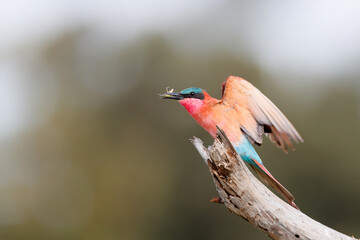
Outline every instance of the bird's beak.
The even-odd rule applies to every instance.
[[[180,93],[176,92],[168,92],[160,95],[161,99],[166,99],[181,100],[184,98]]]

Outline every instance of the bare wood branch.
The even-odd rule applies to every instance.
[[[300,211],[292,207],[280,199],[262,184],[249,170],[241,158],[240,158],[222,130],[218,129],[218,136],[213,145],[205,148],[202,141],[198,138],[194,137],[191,141],[207,164],[217,190],[220,196],[221,200],[230,211],[243,218],[255,226],[273,239],[286,240],[292,239],[331,240],[354,240],[354,238],[347,236],[328,227],[312,219]]]

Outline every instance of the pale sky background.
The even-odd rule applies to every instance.
[[[27,62],[37,47],[52,40],[66,31],[85,25],[91,27],[93,33],[89,37],[98,41],[119,43],[125,47],[135,39],[154,32],[162,34],[181,50],[197,54],[208,54],[214,47],[238,54],[248,53],[263,68],[263,73],[276,79],[278,72],[286,72],[293,77],[284,81],[288,83],[321,88],[321,84],[328,84],[326,76],[339,76],[337,81],[345,81],[343,76],[351,76],[356,86],[360,88],[359,82],[360,74],[360,1],[355,0],[339,1],[329,0],[309,1],[251,1],[243,2],[212,0],[189,1],[191,0],[177,1],[143,0],[127,1],[109,0],[105,1],[65,0],[2,0],[0,6],[0,140],[22,131],[33,124],[42,122],[46,117],[44,108],[48,109],[53,104],[50,100],[43,104],[37,93],[41,90],[29,91],[34,82],[29,80],[29,68]],[[56,88],[49,79],[47,91],[56,96]],[[38,111],[42,111],[43,117],[36,117]],[[28,49],[22,54],[18,54],[23,49]],[[185,30],[193,34],[182,34]]]

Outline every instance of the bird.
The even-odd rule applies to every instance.
[[[303,142],[303,139],[294,127],[281,111],[259,90],[249,82],[241,77],[233,76],[229,76],[222,84],[222,96],[220,100],[212,97],[203,89],[196,87],[187,88],[177,93],[172,89],[159,96],[163,99],[170,99],[177,100],[200,125],[215,139],[217,132],[217,127],[223,130],[234,147],[241,159],[248,163],[264,182],[272,187],[295,208],[299,209],[294,201],[295,197],[282,185],[272,175],[265,167],[260,157],[255,150],[254,145],[262,145],[263,141],[263,135],[265,135],[274,143],[286,153],[290,149],[294,150],[294,146],[292,142],[298,143]]]

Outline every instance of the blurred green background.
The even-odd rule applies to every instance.
[[[135,239],[268,239],[265,235],[240,218],[232,214],[223,206],[209,203],[209,199],[217,196],[206,166],[188,139],[193,136],[201,137],[207,145],[213,142],[177,102],[159,100],[158,93],[163,93],[166,86],[180,90],[191,86],[204,88],[213,96],[219,98],[222,81],[229,75],[238,75],[250,81],[270,98],[290,119],[305,140],[295,151],[286,155],[267,140],[262,147],[256,149],[273,175],[296,196],[296,203],[304,213],[328,226],[349,235],[360,236],[360,152],[360,5],[358,1],[270,1],[181,1],[76,1],[46,0],[16,1],[4,0],[0,5],[0,239]]]

